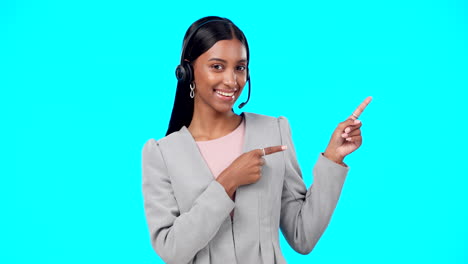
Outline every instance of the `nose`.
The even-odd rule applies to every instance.
[[[238,85],[237,80],[237,76],[235,72],[236,71],[226,71],[224,75],[224,84],[230,88],[234,89],[237,88]]]

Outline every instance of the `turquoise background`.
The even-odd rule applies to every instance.
[[[141,150],[147,139],[164,137],[170,115],[176,86],[174,71],[179,59],[183,35],[193,21],[207,15],[217,15],[230,18],[246,33],[251,49],[252,98],[243,111],[286,117],[290,120],[298,156],[307,186],[312,183],[312,168],[320,152],[325,149],[332,131],[368,96],[375,98],[361,116],[364,141],[362,147],[344,160],[351,167],[338,205],[328,228],[311,254],[304,256],[294,252],[283,239],[281,245],[288,263],[468,263],[467,170],[466,108],[468,81],[468,2],[459,0],[409,1],[290,1],[266,2],[244,1],[230,2],[170,1],[19,1],[1,0],[0,5],[0,81],[1,159],[0,198],[2,209],[0,263],[162,263],[151,247],[143,209],[141,187]]]

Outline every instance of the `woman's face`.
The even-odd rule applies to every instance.
[[[200,107],[206,107],[221,113],[231,111],[234,104],[241,93],[246,82],[247,76],[247,59],[246,50],[243,44],[237,39],[222,40],[215,43],[211,48],[201,55],[195,60],[193,65],[194,71],[194,81],[196,86],[195,91],[195,108]]]

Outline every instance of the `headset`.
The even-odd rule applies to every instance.
[[[202,23],[187,37],[185,42],[182,48],[181,57],[181,62],[176,68],[175,74],[178,81],[184,83],[191,83],[194,77],[193,70],[192,66],[188,60],[184,59],[186,54],[186,49],[191,40],[198,30],[202,27],[208,23],[213,22],[223,21],[224,22],[229,22],[221,19],[212,19],[214,20],[209,20]],[[241,108],[244,107],[248,102],[250,98],[251,86],[250,76],[248,68],[247,69],[248,94],[248,97],[246,101],[242,103],[237,107]]]

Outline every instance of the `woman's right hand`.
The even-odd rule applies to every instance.
[[[267,155],[275,153],[287,149],[287,146],[274,146],[261,149],[256,149],[245,153],[241,155],[231,163],[231,165],[224,170],[217,178],[217,181],[223,186],[230,197],[233,198],[234,191],[240,186],[255,183],[260,179],[261,175],[262,167],[265,162],[263,155]]]

